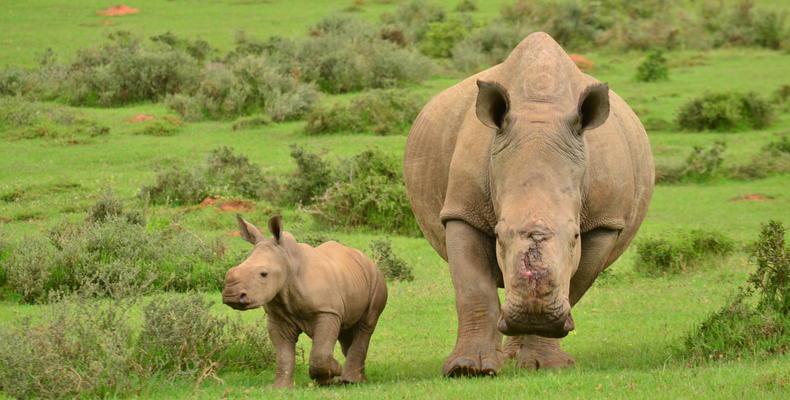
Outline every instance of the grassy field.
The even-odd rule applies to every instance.
[[[455,306],[448,268],[424,239],[364,230],[326,233],[351,246],[364,250],[372,240],[390,235],[395,251],[414,267],[415,281],[389,284],[389,302],[372,340],[367,365],[368,383],[351,387],[314,387],[308,378],[306,356],[297,356],[296,389],[287,392],[269,389],[275,372],[219,374],[224,383],[206,379],[197,389],[191,380],[152,379],[130,397],[149,398],[481,398],[539,397],[555,398],[787,398],[790,393],[790,357],[786,354],[769,358],[748,356],[734,361],[692,363],[678,355],[684,336],[710,313],[720,308],[753,268],[743,250],[724,263],[677,277],[647,278],[632,271],[635,256],[633,247],[612,266],[609,276],[595,284],[573,311],[577,329],[562,342],[565,350],[576,357],[577,367],[561,371],[522,371],[508,363],[497,378],[447,379],[440,377],[441,365],[454,344],[456,327]],[[337,159],[374,146],[401,157],[407,136],[376,136],[368,134],[304,135],[304,121],[274,124],[250,130],[232,131],[230,122],[189,122],[176,137],[156,137],[134,134],[140,126],[125,121],[137,114],[172,115],[162,103],[144,103],[114,108],[69,108],[109,127],[111,133],[74,146],[44,139],[0,141],[0,193],[23,192],[22,201],[0,201],[0,234],[13,243],[47,230],[63,219],[78,221],[98,196],[109,187],[132,207],[145,207],[133,199],[141,186],[151,183],[160,167],[174,165],[190,166],[203,161],[211,150],[223,145],[235,147],[271,174],[285,174],[295,169],[289,146],[295,143]],[[49,0],[36,2],[11,1],[0,15],[0,66],[32,67],[47,47],[66,60],[78,49],[93,44],[108,32],[124,29],[147,37],[169,31],[182,36],[202,38],[222,51],[229,50],[239,29],[260,36],[304,36],[306,28],[325,16],[353,5],[353,1],[288,1],[244,0],[138,1],[127,5],[141,9],[141,13],[120,17],[100,17],[94,12],[114,4],[100,1]],[[689,50],[669,52],[670,80],[656,83],[639,83],[632,78],[644,53],[591,50],[583,54],[597,65],[592,75],[607,83],[637,111],[642,119],[673,121],[680,105],[708,90],[749,90],[768,96],[781,85],[790,84],[790,52],[748,48],[728,48],[703,52]],[[674,236],[678,231],[699,228],[717,230],[745,245],[757,238],[761,223],[773,218],[790,226],[790,174],[748,181],[719,178],[701,184],[657,185],[650,210],[638,236]],[[780,111],[769,128],[731,133],[692,133],[667,130],[648,131],[656,163],[675,166],[683,162],[694,146],[707,146],[717,139],[726,139],[725,166],[747,163],[768,143],[790,132],[790,113]],[[227,234],[236,229],[234,214],[211,208],[152,206],[145,210],[154,217],[176,221],[207,238],[219,237],[235,253],[249,244]],[[261,201],[244,217],[262,226],[272,212],[282,212],[286,229],[299,236],[315,230],[310,216],[293,207],[276,207]],[[44,306],[19,304],[14,298],[0,299],[0,322],[10,327],[26,316],[37,318]],[[464,75],[443,70],[409,91],[428,97],[458,82]],[[394,2],[369,0],[353,14],[375,22],[380,14],[398,7]],[[496,17],[505,0],[486,2],[472,15],[481,21]],[[731,201],[749,193],[767,195],[767,201]],[[782,0],[759,1],[768,8],[790,10]],[[215,312],[234,315],[239,313],[217,303]],[[310,340],[302,335],[299,348],[308,355]],[[245,319],[257,320],[263,310],[242,313]],[[449,10],[457,1],[436,1]],[[218,292],[203,295],[219,302]]]

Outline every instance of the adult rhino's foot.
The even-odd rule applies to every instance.
[[[556,369],[560,368],[571,367],[575,365],[575,361],[573,357],[560,349],[560,339],[547,338],[535,335],[525,335],[514,339],[511,345],[511,349],[520,342],[521,348],[516,357],[516,366],[521,368],[532,369]]]
[[[503,355],[499,346],[492,344],[484,346],[456,346],[456,348],[446,361],[443,368],[443,375],[449,377],[486,376],[496,376],[503,362]]]
[[[354,384],[363,382],[367,380],[366,376],[364,372],[358,373],[344,372],[339,379],[339,383],[348,384]]]
[[[333,383],[333,378],[342,374],[342,370],[338,362],[333,358],[319,362],[310,362],[309,373],[310,377],[315,380],[318,385],[327,385]]]

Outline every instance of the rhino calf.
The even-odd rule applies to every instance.
[[[268,332],[276,352],[276,370],[275,387],[292,387],[295,359],[295,345],[300,334],[305,333],[314,340],[309,361],[309,376],[320,384],[330,384],[337,375],[342,383],[356,383],[366,380],[364,365],[370,339],[387,299],[387,289],[383,275],[372,261],[361,252],[333,241],[315,247],[297,242],[291,234],[282,230],[282,220],[278,215],[269,220],[269,229],[273,237],[265,238],[259,229],[237,215],[241,237],[254,245],[251,255],[239,265],[227,271],[222,297],[225,304],[237,310],[247,310],[263,306],[267,314]],[[346,361],[343,370],[333,356],[334,345],[339,339]]]

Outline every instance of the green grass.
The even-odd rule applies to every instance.
[[[138,398],[270,398],[481,398],[727,398],[740,397],[787,398],[789,355],[690,365],[676,353],[688,331],[721,306],[752,269],[743,252],[724,264],[675,278],[643,278],[632,272],[633,250],[629,250],[612,267],[612,278],[595,285],[573,311],[577,329],[564,342],[564,349],[576,357],[577,368],[565,371],[520,371],[510,364],[494,379],[441,379],[440,368],[455,341],[456,320],[452,286],[447,266],[422,238],[392,237],[393,250],[414,267],[415,282],[390,284],[390,299],[373,339],[368,360],[369,383],[354,387],[313,388],[307,377],[306,358],[298,357],[297,390],[272,392],[273,372],[220,374],[225,384],[208,379],[195,392],[193,382],[158,380],[146,382]],[[273,174],[286,174],[294,169],[289,146],[294,143],[338,157],[348,156],[375,145],[394,155],[402,154],[406,136],[340,135],[304,136],[304,122],[292,122],[233,132],[231,122],[188,123],[175,137],[153,137],[133,134],[141,126],[124,121],[138,113],[170,115],[163,105],[146,103],[120,108],[80,109],[86,116],[111,128],[111,133],[75,146],[43,140],[0,141],[0,195],[23,189],[25,198],[10,202],[0,201],[0,229],[11,242],[45,231],[62,219],[80,219],[104,188],[111,187],[118,196],[141,208],[131,200],[141,185],[152,183],[158,167],[169,165],[189,166],[202,162],[214,148],[230,145]],[[329,13],[352,5],[352,1],[165,1],[142,0],[128,5],[142,9],[141,14],[108,18],[94,14],[112,2],[49,0],[34,3],[11,2],[0,15],[0,66],[31,66],[47,46],[63,57],[71,57],[77,49],[97,42],[108,30],[125,29],[148,37],[169,30],[182,37],[201,37],[222,50],[230,49],[235,31],[244,30],[254,35],[304,35],[308,26]],[[766,95],[789,81],[790,53],[738,48],[703,52],[666,52],[670,68],[668,82],[638,83],[632,77],[644,54],[597,51],[584,54],[598,65],[592,75],[607,83],[645,119],[657,118],[672,122],[680,105],[707,90],[753,90]],[[774,218],[790,226],[790,176],[782,175],[754,181],[714,180],[704,184],[658,186],[640,235],[658,236],[695,228],[721,231],[743,244],[758,238],[759,223]],[[747,162],[780,133],[790,133],[790,113],[780,113],[769,129],[731,133],[649,132],[654,155],[658,163],[675,164],[682,162],[694,146],[706,146],[721,137],[728,141],[724,165]],[[152,218],[174,219],[205,237],[222,237],[234,253],[250,248],[248,244],[226,234],[236,229],[233,213],[223,213],[214,208],[151,207]],[[284,210],[260,201],[247,218],[262,224],[272,212],[283,212],[286,228],[298,236],[312,230],[311,217],[288,206]],[[22,305],[8,299],[0,301],[0,320],[4,326],[26,316],[36,317],[42,307]],[[464,78],[460,75],[445,72],[409,89],[422,96],[432,95]],[[366,231],[331,232],[331,236],[360,249],[386,234]],[[368,0],[357,14],[374,21],[397,5]],[[475,18],[489,19],[498,15],[500,5],[510,1],[479,2]],[[731,198],[750,193],[769,195],[773,200],[732,202]],[[770,7],[788,9],[782,1],[759,1]],[[244,318],[258,319],[262,310],[243,313]],[[310,341],[303,336],[300,347],[308,354]],[[238,312],[217,304],[217,310],[229,314]],[[458,1],[441,1],[447,10]],[[106,27],[98,24],[109,19],[116,22]],[[219,293],[204,294],[218,302]]]

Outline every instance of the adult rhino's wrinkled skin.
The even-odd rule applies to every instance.
[[[404,169],[407,192],[420,228],[435,250],[449,263],[454,286],[459,327],[455,348],[445,362],[443,373],[450,376],[496,374],[506,356],[515,357],[519,366],[530,368],[548,368],[574,365],[574,359],[560,349],[559,339],[575,328],[570,309],[591,285],[597,275],[621,255],[635,235],[647,211],[653,188],[654,167],[645,129],[629,106],[604,84],[581,72],[556,42],[546,33],[534,33],[525,38],[503,63],[475,75],[440,93],[427,104],[413,124],[406,147]],[[496,287],[505,287],[505,301],[500,305]],[[510,336],[502,349],[502,333]]]
[[[276,352],[276,374],[274,387],[292,387],[295,362],[295,345],[299,335],[304,332],[313,339],[309,363],[309,375],[320,384],[332,383],[337,376],[342,383],[357,383],[365,380],[365,361],[370,339],[387,299],[387,290],[384,276],[370,259],[357,250],[332,241],[313,247],[296,241],[290,233],[283,231],[280,216],[274,217],[268,222],[272,238],[265,238],[258,228],[238,216],[241,237],[255,245],[252,253],[246,260],[226,273],[223,302],[235,309],[247,310],[263,306],[267,314],[267,329]],[[342,369],[333,356],[334,345],[339,339],[346,362]]]

